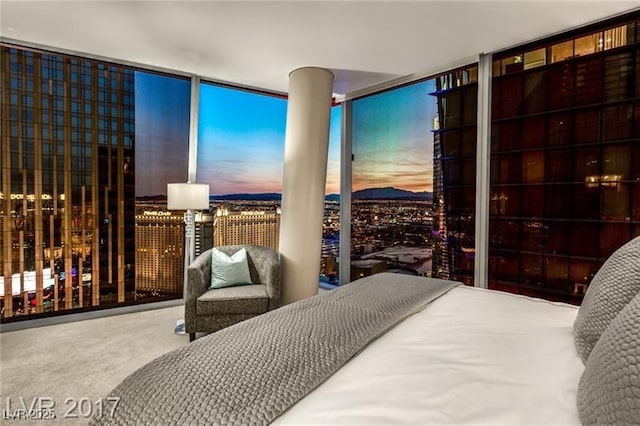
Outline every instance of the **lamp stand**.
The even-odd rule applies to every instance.
[[[186,210],[184,214],[185,232],[184,268],[183,281],[183,298],[186,302],[187,292],[188,270],[189,265],[194,261],[194,236],[195,232],[194,227],[194,210]],[[174,332],[181,335],[186,333],[184,319],[178,320]]]
[[[195,250],[194,237],[194,210],[209,209],[209,184],[188,183],[167,183],[167,210],[180,210],[185,211],[184,217],[185,229],[184,264],[183,287],[183,299],[186,305],[187,295],[188,271],[189,265],[193,262]],[[176,334],[186,334],[185,318],[177,321],[175,329]]]

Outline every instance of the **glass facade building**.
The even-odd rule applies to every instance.
[[[434,188],[433,201],[434,205],[433,248],[433,277],[461,281],[467,285],[474,285],[475,233],[476,163],[477,133],[477,64],[439,76],[435,80],[436,91],[431,94],[437,98],[438,112],[438,121],[434,126]]]
[[[183,226],[180,220],[168,221],[166,209],[166,182],[185,181],[187,161],[189,80],[144,72],[111,63],[2,44],[1,102],[2,106],[0,204],[0,260],[1,270],[2,322],[181,297],[182,292]],[[139,171],[144,178],[136,180]]]
[[[588,28],[531,45],[520,47],[494,56],[492,90],[492,119],[489,248],[489,287],[553,300],[580,303],[590,281],[603,262],[614,250],[640,233],[640,47],[637,20]]]
[[[2,214],[2,249],[0,255],[2,266],[2,319],[22,315],[121,303],[135,298],[134,206],[135,156],[134,72],[129,69],[89,60],[42,53],[2,45]]]

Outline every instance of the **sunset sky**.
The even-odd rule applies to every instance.
[[[211,194],[216,195],[239,193],[252,193],[281,192],[286,118],[286,100],[278,98],[203,83],[201,87],[197,178],[198,182],[209,183]],[[326,193],[339,193],[339,168],[340,108],[334,108],[332,112],[332,125],[330,133],[330,147]]]
[[[353,191],[369,188],[389,186],[410,191],[433,191],[433,119],[437,114],[436,97],[428,94],[435,91],[435,80],[429,80],[353,101],[352,145],[355,158],[352,170],[352,185]]]
[[[286,100],[279,98],[208,84],[201,84],[198,149],[197,182],[210,183],[210,193],[214,195],[249,193],[281,192],[286,118]],[[412,191],[433,191],[433,146],[432,123],[437,111],[435,97],[428,95],[435,90],[433,79],[401,88],[353,101],[353,190],[389,186]],[[188,80],[137,72],[135,81],[136,97],[136,196],[166,194],[166,182],[186,182],[188,159],[188,135],[190,84]],[[326,194],[339,194],[339,186],[341,119],[341,107],[333,107],[331,115],[330,142]]]

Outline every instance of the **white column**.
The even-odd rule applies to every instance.
[[[319,277],[328,149],[331,104],[334,75],[330,71],[320,68],[306,67],[293,70],[289,77],[289,91],[285,140],[285,150],[280,237],[282,300],[283,304],[294,302],[317,294]]]

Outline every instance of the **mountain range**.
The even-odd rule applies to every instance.
[[[381,188],[369,188],[353,192],[352,199],[357,200],[417,200],[432,201],[433,197],[432,192],[416,192],[399,189],[391,187],[385,187]],[[237,194],[215,195],[210,196],[210,200],[222,201],[220,200],[235,201],[243,200],[258,201],[280,201],[282,197],[280,193],[268,193],[248,194]],[[329,194],[325,196],[325,201],[340,201],[340,194]]]
[[[433,201],[433,193],[428,191],[420,192],[416,192],[399,189],[391,187],[385,187],[381,188],[369,188],[353,192],[352,197],[353,200],[412,200]],[[280,201],[283,196],[279,193],[237,193],[239,194],[210,195],[210,200],[215,201],[240,201],[244,200],[253,201]],[[137,196],[135,200],[147,201],[166,200],[166,195],[150,195],[146,196]],[[340,194],[327,194],[324,200],[329,201],[340,202]]]
[[[391,187],[385,187],[381,188],[370,188],[352,192],[352,199],[361,200],[419,200],[432,201],[433,197],[432,192],[416,192],[399,189]]]
[[[210,195],[210,200],[216,200],[237,201],[241,200],[260,201],[279,201],[282,197],[280,193],[255,193],[251,194],[245,193],[240,193],[236,194],[216,195]]]

